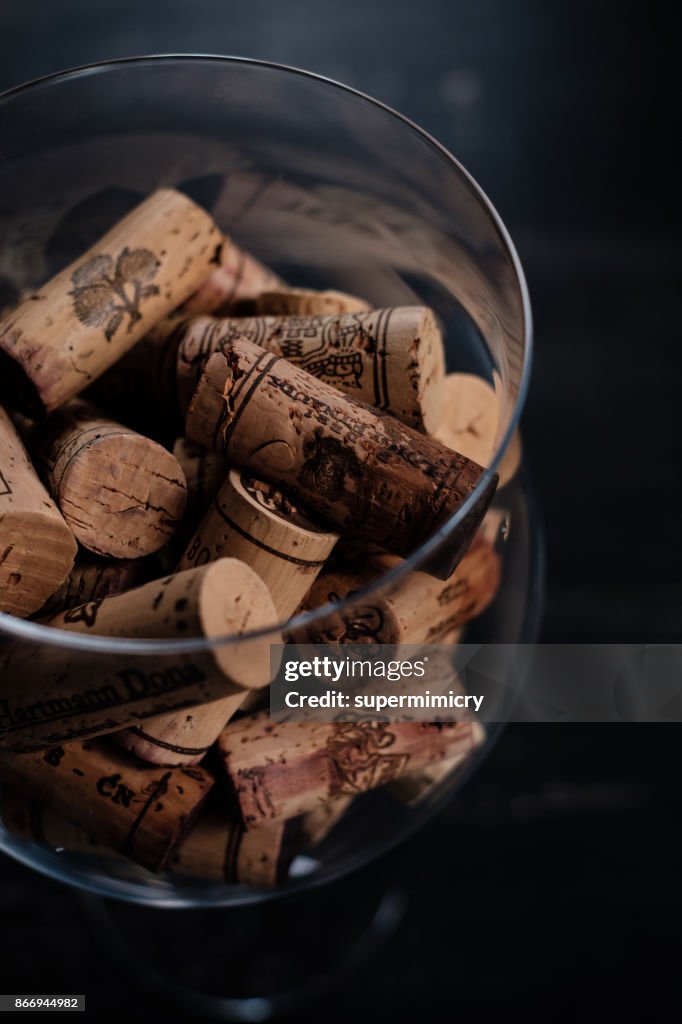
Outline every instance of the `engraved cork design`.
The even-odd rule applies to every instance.
[[[45,801],[52,809],[72,823],[151,871],[161,871],[194,819],[213,784],[212,776],[203,768],[167,770],[144,766],[99,740],[53,747],[43,752],[17,755],[0,754],[0,780],[9,783],[37,801]]]
[[[190,296],[209,275],[220,258],[224,239],[208,214],[183,194],[165,188],[150,196],[113,227],[92,249],[45,284],[0,321],[0,355],[2,359],[2,389],[8,400],[34,415],[52,411],[85,389],[151,328]]]
[[[364,313],[351,313],[326,316],[268,316],[217,320],[204,317],[186,323],[178,351],[177,373],[178,393],[181,408],[187,409],[202,369],[208,357],[216,352],[227,353],[236,341],[245,339],[288,360],[326,383],[339,388],[358,400],[387,412],[416,429],[431,433],[440,420],[442,409],[442,383],[444,375],[444,356],[441,335],[432,312],[424,307],[401,307]]]
[[[442,525],[471,494],[482,474],[481,467],[435,441],[352,399],[288,362],[243,339],[234,343],[227,356],[217,353],[208,360],[187,416],[187,435],[261,478],[286,489],[295,501],[341,528],[396,554],[407,554]],[[484,514],[495,487],[494,477],[468,521],[466,536],[458,535],[455,548],[444,555],[436,574],[449,576]]]
[[[263,824],[309,812],[321,803],[341,797],[359,794],[431,763],[439,762],[470,750],[474,741],[471,721],[436,723],[413,722],[383,723],[272,723],[266,712],[231,722],[220,735],[218,745],[224,768],[233,787],[246,828],[257,829]]]

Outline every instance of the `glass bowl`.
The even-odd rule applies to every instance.
[[[164,56],[117,61],[52,75],[0,96],[0,304],[4,305],[64,267],[145,196],[163,185],[181,188],[209,210],[220,227],[294,286],[337,289],[361,295],[377,306],[426,304],[435,310],[444,333],[448,371],[477,373],[496,387],[500,411],[495,453],[488,471],[463,507],[406,561],[347,601],[354,604],[388,591],[426,563],[435,564],[450,537],[483,491],[516,430],[528,383],[531,352],[531,317],[525,280],[515,249],[498,215],[472,178],[442,146],[401,115],[352,89],[305,72],[246,59],[196,56]],[[53,850],[0,829],[0,849],[43,872],[96,893],[161,906],[231,905],[269,898],[271,891],[164,875],[158,877],[122,859]],[[380,789],[360,796],[321,846],[294,861],[278,893],[321,883],[368,862],[421,825],[442,803],[491,746],[495,729],[462,772],[453,774],[425,802],[410,808]],[[119,658],[145,672],[161,672],[181,659],[209,657],[211,647],[233,647],[255,637],[163,641],[114,639],[71,634],[0,614],[0,639],[38,672],[56,660],[96,678]],[[530,639],[537,602],[536,530],[523,489],[517,481],[498,494],[495,505],[511,512],[513,527],[505,549],[502,587],[491,609],[473,625],[475,639],[510,643]],[[329,605],[289,623],[289,628],[325,617]]]

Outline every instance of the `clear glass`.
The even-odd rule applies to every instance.
[[[444,329],[449,371],[476,372],[493,383],[499,396],[500,420],[492,474],[516,428],[528,384],[531,350],[531,316],[523,273],[510,238],[488,199],[453,157],[418,127],[383,105],[351,89],[301,71],[241,59],[171,56],[118,61],[50,76],[0,96],[0,304],[37,285],[74,258],[135,203],[160,186],[180,186],[208,208],[224,230],[294,285],[335,288],[364,296],[377,306],[424,303],[435,310]],[[0,848],[38,869],[95,892],[158,905],[224,905],[261,899],[269,894],[240,887],[152,875],[125,862],[49,850],[1,831]],[[69,671],[101,674],[119,659],[158,672],[189,658],[210,658],[210,647],[244,644],[246,637],[174,641],[120,640],[66,633],[0,614],[2,641],[35,668],[68,660]],[[296,860],[283,890],[316,884],[364,863],[420,825],[460,780],[458,775],[425,804],[409,809],[380,791],[360,797],[314,856]],[[522,489],[511,484],[495,500],[501,508],[515,507],[511,542],[506,546],[504,584],[492,609],[474,627],[480,639],[509,642],[529,638],[529,610],[537,606],[529,581],[537,569],[534,531]],[[462,509],[406,561],[347,602],[348,606],[405,583],[405,575],[434,560],[490,479],[487,473]],[[305,618],[322,620],[330,607],[323,607]]]

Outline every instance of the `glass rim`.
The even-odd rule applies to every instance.
[[[340,90],[395,118],[443,157],[466,182],[496,229],[514,272],[523,314],[523,357],[518,390],[507,428],[488,466],[471,493],[456,512],[404,560],[352,595],[335,604],[330,602],[286,620],[239,635],[229,634],[223,637],[198,637],[181,640],[128,638],[81,634],[26,620],[0,611],[0,632],[22,640],[89,652],[148,655],[196,653],[267,637],[275,637],[284,630],[293,631],[353,606],[385,586],[390,586],[432,557],[473,508],[490,482],[517,428],[527,395],[531,371],[533,342],[532,315],[528,287],[521,262],[508,230],[490,199],[473,177],[451,152],[424,129],[389,105],[357,89],[323,75],[275,62],[244,57],[195,53],[170,53],[119,58],[82,65],[44,75],[0,92],[0,109],[17,96],[43,86],[66,82],[131,66],[213,63],[228,66],[241,66],[270,70],[299,77]]]

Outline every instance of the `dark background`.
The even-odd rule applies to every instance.
[[[0,89],[70,65],[151,52],[213,52],[264,58],[313,70],[356,86],[406,113],[452,150],[490,195],[514,237],[528,276],[536,323],[536,359],[524,424],[526,464],[539,498],[547,547],[547,600],[542,637],[548,641],[677,641],[682,611],[682,434],[676,421],[680,389],[679,323],[680,239],[673,222],[680,167],[672,152],[677,112],[666,42],[673,32],[653,5],[577,0],[387,0],[344,3],[207,0],[2,0],[0,7]],[[393,942],[321,1008],[330,1021],[399,1013],[508,1013],[538,998],[551,1016],[589,1016],[588,984],[595,981],[611,1007],[645,998],[649,1010],[672,979],[680,934],[677,726],[534,726],[511,728],[458,801],[380,871],[401,870],[412,895],[406,920]],[[0,988],[7,991],[87,991],[91,1006],[122,1013],[133,992],[132,981],[94,950],[71,893],[5,860],[0,866],[0,913],[5,939]],[[291,913],[289,940],[314,945],[348,906],[348,892],[320,901],[318,919]],[[160,998],[140,997],[146,1016],[173,1021],[186,1015],[162,1006]]]

